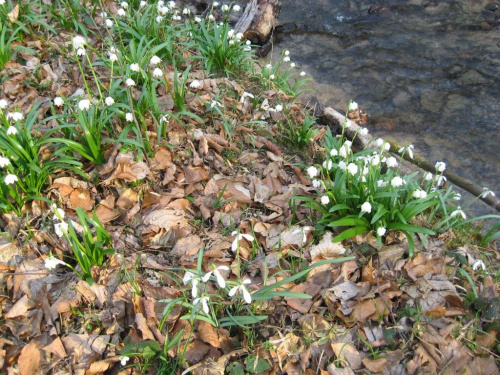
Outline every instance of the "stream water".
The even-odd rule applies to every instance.
[[[348,101],[353,98],[369,116],[369,129],[372,134],[394,140],[401,144],[414,144],[416,153],[434,162],[443,160],[452,171],[500,194],[500,33],[498,23],[500,2],[482,1],[383,0],[376,3],[369,0],[285,0],[280,15],[281,30],[278,34],[279,42],[274,52],[275,56],[283,49],[291,50],[291,59],[313,79],[309,85],[321,103],[343,112]]]

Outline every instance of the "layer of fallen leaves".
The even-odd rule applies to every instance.
[[[185,358],[190,372],[197,374],[222,374],[240,367],[250,373],[329,374],[375,373],[392,374],[498,374],[497,329],[481,332],[482,325],[498,319],[498,313],[476,321],[463,297],[472,287],[457,282],[456,260],[448,255],[439,239],[431,238],[421,244],[425,250],[408,260],[405,239],[392,232],[382,248],[368,235],[343,244],[333,244],[329,232],[313,245],[309,210],[299,205],[294,210],[289,200],[295,195],[308,195],[313,187],[295,163],[304,162],[296,155],[289,155],[273,140],[279,138],[272,123],[278,115],[252,108],[248,98],[238,101],[244,90],[237,82],[225,79],[204,79],[203,73],[192,68],[192,78],[201,79],[201,86],[187,95],[187,108],[206,119],[206,124],[193,123],[184,127],[172,120],[168,130],[169,145],[156,148],[153,158],[139,162],[137,154],[120,152],[120,145],[108,148],[106,164],[93,169],[100,182],[94,185],[75,176],[54,176],[46,197],[61,203],[68,216],[74,218],[74,209],[94,210],[112,236],[117,253],[103,268],[93,270],[95,283],[91,285],[63,269],[49,273],[44,267],[44,260],[50,252],[64,257],[71,254],[68,244],[54,235],[46,204],[38,201],[26,208],[31,232],[27,237],[22,221],[8,213],[1,217],[1,229],[10,235],[0,246],[0,310],[2,321],[0,344],[0,369],[11,374],[31,375],[40,373],[69,374],[137,373],[134,367],[123,369],[118,356],[124,344],[145,348],[153,341],[163,345],[167,339],[184,329]],[[285,287],[292,291],[310,294],[311,299],[277,298],[260,306],[270,318],[254,329],[258,339],[252,345],[241,329],[219,329],[200,321],[192,327],[180,318],[183,310],[175,307],[166,318],[165,330],[159,328],[165,304],[159,301],[182,295],[178,281],[171,270],[175,267],[195,268],[200,247],[206,249],[202,267],[208,272],[211,263],[230,266],[229,278],[236,280],[237,263],[231,250],[232,229],[254,234],[259,248],[257,253],[243,240],[239,251],[255,290],[263,286],[263,275],[270,274],[269,284],[291,275],[299,258],[302,267],[320,260],[355,254],[358,259],[341,264],[317,267],[303,280]],[[48,101],[56,95],[69,95],[82,87],[82,80],[71,81],[69,72],[75,70],[64,58],[40,59],[24,54],[25,65],[9,61],[2,73],[2,91],[12,102],[12,106],[28,110],[35,102],[43,101],[42,111],[49,111]],[[226,94],[222,101],[228,117],[243,122],[265,118],[269,124],[254,127],[238,126],[230,140],[220,121],[205,113],[204,103],[215,98],[224,85]],[[487,301],[499,300],[497,285],[488,277],[480,294]],[[33,68],[39,68],[38,84],[49,87],[48,92],[38,92],[26,82],[33,78]],[[270,101],[287,99],[281,92],[267,91],[262,95]],[[304,110],[296,104],[289,108],[290,117],[304,118]],[[45,45],[38,41],[24,41],[42,56]],[[474,257],[466,247],[460,254]],[[129,364],[143,360],[136,356]],[[178,356],[174,349],[168,355]]]

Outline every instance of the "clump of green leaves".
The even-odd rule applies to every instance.
[[[80,208],[76,208],[76,212],[79,222],[81,228],[81,232],[76,229],[71,220],[68,223],[68,228],[64,234],[70,245],[75,258],[81,269],[81,273],[77,271],[76,273],[81,279],[86,280],[89,284],[93,284],[92,271],[92,267],[96,266],[101,267],[106,259],[106,255],[110,255],[115,252],[111,245],[111,237],[105,229],[94,211],[92,219]]]

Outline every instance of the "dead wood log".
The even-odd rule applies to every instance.
[[[243,14],[235,25],[235,29],[239,32],[243,33],[243,37],[245,40],[249,40],[254,44],[262,45],[268,40],[273,30],[276,25],[281,7],[281,0],[250,0],[244,10]]]

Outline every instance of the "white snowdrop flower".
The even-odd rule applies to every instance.
[[[293,61],[291,64],[290,62],[290,67],[293,68],[295,68],[296,65]]]
[[[10,160],[8,158],[1,156],[0,157],[0,168],[3,168],[9,165],[10,165]]]
[[[147,4],[147,2],[143,0],[144,1],[141,1],[139,5],[139,9],[140,9],[144,8]]]
[[[369,170],[367,167],[365,167],[363,168],[361,173],[363,174],[361,175],[365,175],[368,174]]]
[[[332,149],[330,152],[330,154],[333,158],[334,157],[338,155],[338,151],[336,149]]]
[[[159,68],[155,68],[152,73],[153,77],[157,78],[161,78],[163,75],[163,71]]]
[[[366,203],[363,203],[361,207],[361,211],[367,213],[371,213],[372,207],[370,203],[368,202],[364,202]]]
[[[491,195],[493,197],[495,197],[495,193],[488,188],[484,186],[483,191],[481,195],[484,199],[485,198]]]
[[[115,62],[118,61],[118,57],[117,54],[113,53],[109,53],[109,58],[111,62]]]
[[[384,142],[384,149],[387,151],[391,150],[390,149],[390,143],[386,142],[385,144]]]
[[[349,111],[353,111],[358,109],[359,107],[358,108],[358,103],[354,101],[351,101],[349,104],[348,112]]]
[[[325,195],[326,196],[322,196],[320,200],[323,205],[327,205],[331,202],[330,201],[329,197]]]
[[[324,169],[331,170],[333,167],[333,161],[329,159],[327,160],[325,160],[322,165]]]
[[[338,164],[338,167],[343,170],[346,170],[347,169],[347,165],[346,164],[344,161],[340,161]]]
[[[357,165],[353,163],[349,163],[348,167],[347,165],[347,170],[350,174],[354,176],[358,171],[358,167]]]
[[[306,171],[308,175],[311,179],[319,175],[319,171],[316,167],[312,166],[309,166]]]
[[[191,14],[191,12],[189,8],[184,8],[182,12],[183,15],[187,15]]]
[[[157,23],[161,23],[163,21],[164,17],[160,15],[158,15],[155,20]]]
[[[377,147],[381,147],[384,143],[384,140],[382,138],[378,138],[375,142],[375,143]]]
[[[339,155],[344,158],[348,158],[347,157],[351,151],[349,147],[347,147],[344,145],[342,145],[339,151]]]
[[[276,104],[275,111],[280,112],[283,110],[283,106],[279,104],[277,106]]]
[[[243,238],[250,242],[252,242],[254,241],[254,237],[252,235],[248,234],[244,234],[240,233],[237,231],[233,231],[231,234],[232,236],[236,235],[235,239],[233,241],[231,249],[234,252],[239,248],[240,242]]]
[[[375,156],[371,159],[371,164],[374,166],[376,166],[380,164],[380,157],[377,153],[377,155],[373,155]]]
[[[172,18],[176,21],[181,21],[181,19],[182,19],[180,15],[177,15]]]
[[[57,236],[59,237],[63,237],[66,232],[67,234],[68,228],[68,223],[64,222],[62,222],[54,224],[54,230]]]
[[[99,16],[102,18],[106,18],[108,14],[106,13],[108,12],[103,11],[99,13]]]
[[[220,288],[225,288],[226,284],[226,282],[223,276],[221,275],[220,270],[229,271],[230,269],[229,267],[225,266],[220,266],[215,268],[211,271],[207,273],[202,277],[202,281],[206,283],[210,278],[213,274],[216,278],[218,284]]]
[[[234,35],[235,31],[234,29],[230,29],[228,32],[228,38],[232,38]]]
[[[23,113],[19,112],[11,112],[7,114],[6,117],[9,120],[16,121],[20,121],[24,119],[24,117]]]
[[[130,6],[129,5],[126,1],[124,1],[120,3],[120,5],[122,8],[126,9]]]
[[[6,1],[7,0],[0,0],[0,5],[5,5]]]
[[[289,50],[285,50],[284,53],[285,56],[289,56],[290,54]]]
[[[453,218],[458,215],[461,215],[463,219],[466,219],[466,215],[462,210],[460,206],[458,206],[457,209],[450,214],[450,218]]]
[[[82,99],[84,100],[79,101],[78,105],[79,109],[83,111],[84,110],[89,110],[91,105],[91,104],[90,100],[86,99]]]
[[[377,234],[378,236],[382,236],[385,235],[386,231],[386,228],[384,227],[380,227],[378,228],[377,229]]]
[[[421,198],[425,198],[427,197],[427,193],[424,191],[420,189],[418,189],[413,192],[412,197],[419,199]]]
[[[321,187],[321,181],[316,179],[313,179],[312,182],[313,187],[317,189]]]
[[[453,200],[454,199],[456,201],[460,201],[461,199],[461,194],[457,192],[454,192]]]
[[[240,32],[235,35],[235,39],[240,40],[243,38],[243,34]]]
[[[201,18],[197,16],[194,18],[194,20],[196,23],[200,23],[201,22]]]
[[[130,66],[130,70],[135,72],[139,72],[140,71],[140,67],[138,63],[132,63]]]
[[[398,164],[397,159],[394,157],[390,157],[386,159],[386,164],[388,168],[392,168],[397,166]]]
[[[401,177],[397,176],[391,180],[391,185],[394,187],[399,187],[403,185],[404,183],[403,179]]]
[[[110,98],[109,96],[105,98],[105,104],[108,106],[110,106],[114,104],[115,102],[115,101],[111,96]]]
[[[134,80],[130,78],[127,78],[126,81],[126,85],[130,87],[133,86],[137,85],[136,84]]]
[[[198,286],[200,279],[200,278],[191,272],[187,271],[183,278],[183,284],[185,285],[189,283],[193,284],[192,285],[192,293],[191,293],[193,298],[197,298],[198,294]]]
[[[298,233],[301,229],[302,231],[303,237],[303,241],[301,241],[305,244],[307,241],[307,234],[312,228],[308,226],[306,226],[298,230],[294,231],[294,234]]]
[[[481,260],[477,260],[473,263],[472,267],[474,271],[478,270],[480,267],[482,270],[486,270],[486,267],[483,261]]]
[[[84,56],[85,54],[85,48],[78,48],[76,52],[78,56]]]
[[[7,135],[16,135],[18,132],[17,128],[13,126],[9,126],[6,132]]]
[[[268,77],[272,80],[276,79],[275,78],[275,75],[273,74],[272,74]]]
[[[121,17],[125,16],[126,15],[126,11],[122,8],[119,8],[117,12],[117,15]]]
[[[218,107],[223,107],[223,106],[220,102],[213,100],[212,100],[210,104],[210,107],[211,109],[217,106]]]
[[[211,21],[215,21],[215,16],[213,14],[209,14],[208,17],[209,20]]]
[[[238,5],[234,5],[232,9],[234,10],[232,11],[239,12],[241,9],[242,8]]]
[[[426,172],[423,177],[425,179],[423,180],[429,181],[433,179],[433,174],[429,172]]]
[[[229,6],[225,4],[223,5],[222,5],[221,9],[223,12],[227,12],[229,10]]]
[[[438,175],[437,178],[437,182],[436,182],[438,186],[440,186],[444,184],[447,180],[447,178],[446,177],[442,175]]]
[[[349,129],[352,125],[351,121],[346,119],[345,123],[344,124],[345,129]]]
[[[435,165],[436,170],[441,173],[446,169],[446,164],[443,162],[437,162]]]
[[[72,43],[74,48],[77,49],[82,48],[86,43],[85,39],[81,36],[76,36],[72,38]]]
[[[66,263],[56,258],[52,255],[49,255],[44,261],[44,265],[46,269],[51,270],[55,268],[59,265],[66,265]]]
[[[127,113],[126,113],[125,117],[127,122],[132,122],[134,119],[133,114],[129,112]]]
[[[248,46],[252,45],[251,44],[251,40],[248,40],[244,43]]]
[[[115,47],[113,46],[111,46],[108,53],[116,53],[117,51]]]
[[[235,41],[233,40],[229,40],[228,44],[230,45],[234,45],[235,43]]]
[[[54,220],[63,220],[65,216],[65,213],[63,209],[61,208],[54,208],[56,209],[52,210],[54,214],[53,219]]]
[[[57,98],[54,98],[53,102],[55,106],[59,107],[64,105],[64,99],[60,97],[55,97]]]
[[[251,279],[246,279],[241,282],[241,284],[231,288],[228,294],[230,297],[234,296],[237,292],[241,292],[243,295],[245,302],[249,304],[252,300],[251,295],[245,287],[245,285],[247,285],[251,283]]]
[[[306,75],[307,74],[303,71],[301,71],[299,75],[302,77]]]
[[[157,8],[158,13],[162,16],[166,15],[170,11],[169,7],[165,6],[158,6],[158,10]]]
[[[213,7],[218,7],[219,6],[219,2],[215,1],[214,3],[213,1]]]
[[[194,80],[194,82],[193,80],[189,86],[190,88],[197,89],[201,87],[202,86],[200,81],[198,80]]]
[[[409,157],[412,159],[413,159],[413,151],[412,151],[414,147],[413,145],[402,146],[398,151],[398,153],[403,154],[404,152],[408,152]]]
[[[202,306],[202,308],[205,313],[205,314],[209,314],[210,310],[208,305],[209,297],[207,296],[203,297],[194,299],[193,304],[195,306],[199,305],[200,303]]]
[[[16,175],[12,174],[7,174],[4,179],[4,183],[7,185],[9,185],[13,184],[18,181],[18,177]]]
[[[240,99],[240,103],[243,103],[247,97],[252,99],[256,97],[251,93],[247,92],[244,92],[241,97]]]
[[[265,68],[267,69],[271,69],[272,67],[273,66],[269,63],[267,64],[266,64]]]
[[[110,28],[113,27],[114,22],[112,22],[114,21],[110,19],[106,19],[105,22],[106,27]]]
[[[378,180],[377,183],[377,187],[381,188],[382,187],[386,186],[386,182],[383,180]]]
[[[130,359],[128,356],[120,356],[119,359],[122,366],[125,366]]]
[[[283,62],[289,62],[290,61],[290,57],[286,56],[283,58]]]
[[[359,134],[363,136],[366,136],[368,133],[368,129],[366,128],[362,128],[359,130]]]
[[[5,99],[0,99],[0,109],[2,110],[6,109],[8,105],[8,101]]]

